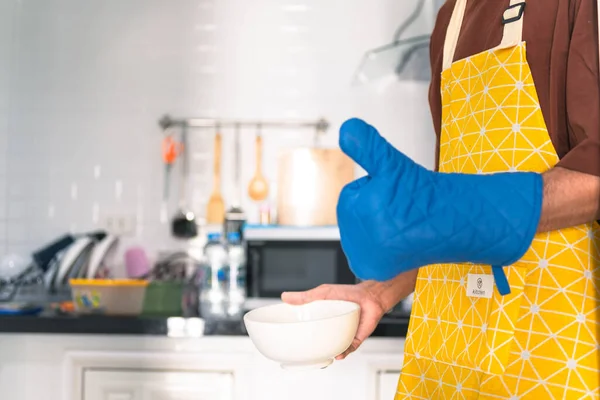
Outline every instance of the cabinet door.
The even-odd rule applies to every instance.
[[[377,400],[394,400],[397,390],[398,381],[400,372],[398,371],[382,371],[378,373],[378,396]]]
[[[91,370],[84,373],[84,400],[233,400],[233,375],[229,373],[177,372],[108,370],[108,371]]]

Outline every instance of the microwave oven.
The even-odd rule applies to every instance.
[[[245,309],[251,309],[280,302],[281,293],[287,291],[302,291],[309,290],[323,284],[355,284],[359,282],[350,269],[340,242],[338,227],[313,227],[309,228],[281,227],[245,227],[244,238],[247,250],[246,289],[247,297]],[[400,337],[407,327],[410,310],[410,301],[403,301],[383,318],[379,330],[396,330]]]

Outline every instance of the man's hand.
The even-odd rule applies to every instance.
[[[415,270],[400,275],[392,280],[385,282],[366,281],[355,285],[323,285],[305,292],[287,292],[282,294],[282,300],[287,303],[296,305],[303,304],[318,300],[341,300],[353,302],[359,304],[361,308],[360,320],[358,330],[351,346],[343,353],[336,358],[339,360],[343,359],[358,348],[373,332],[384,314],[413,292],[416,283],[417,271]]]
[[[541,219],[538,228],[538,232],[547,232],[580,225],[591,222],[595,219],[600,219],[600,177],[560,168],[554,168],[543,175],[544,181],[544,198]]]

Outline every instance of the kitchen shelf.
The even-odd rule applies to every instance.
[[[248,241],[272,240],[283,241],[340,241],[339,227],[335,226],[302,227],[271,225],[267,226],[261,226],[249,225],[244,230],[244,239]]]

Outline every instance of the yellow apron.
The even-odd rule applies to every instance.
[[[395,399],[562,399],[599,399],[600,381],[599,337],[600,327],[600,231],[596,223],[537,235],[531,247],[520,261],[505,269],[511,288],[511,295],[500,296],[493,286],[492,272],[490,266],[469,264],[436,265],[420,268],[408,336],[405,347],[405,359]],[[546,128],[526,55],[526,46],[522,39],[524,0],[511,0],[511,6],[504,15],[504,37],[499,47],[452,63],[467,0],[458,0],[446,36],[441,86],[443,107],[439,165],[441,172],[490,173],[505,171],[533,171],[541,173],[553,167],[559,160]]]

